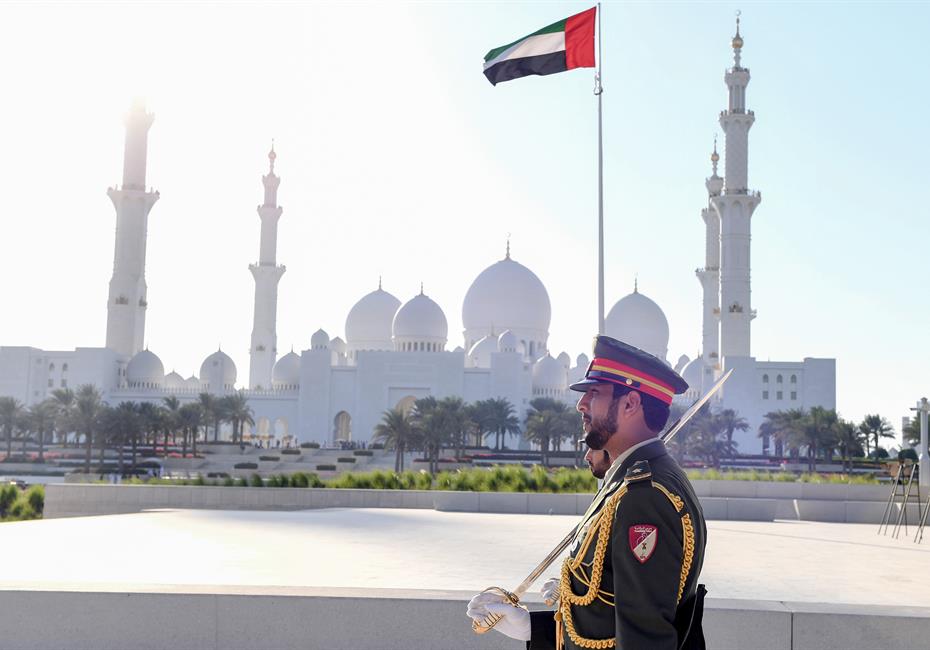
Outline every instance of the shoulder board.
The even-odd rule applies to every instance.
[[[640,460],[633,464],[627,471],[624,478],[624,483],[631,484],[651,479],[652,475],[651,469],[648,460]]]

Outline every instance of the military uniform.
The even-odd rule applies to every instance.
[[[581,525],[578,535],[562,568],[557,611],[532,612],[529,650],[568,649],[668,650],[705,648],[701,623],[704,589],[698,582],[706,543],[706,528],[702,510],[688,478],[658,438],[635,446],[606,479]],[[655,395],[641,388],[648,384],[682,393],[688,386],[666,364],[648,354],[607,337],[598,337],[593,360],[584,381],[571,387],[581,391],[592,383],[612,382]]]

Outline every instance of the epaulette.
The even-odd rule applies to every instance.
[[[628,485],[635,484],[639,482],[648,480],[652,478],[651,468],[647,460],[640,460],[633,464],[627,471],[624,478],[624,482]]]

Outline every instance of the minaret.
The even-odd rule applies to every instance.
[[[276,323],[277,285],[285,270],[285,266],[276,264],[277,223],[284,209],[277,205],[277,190],[281,179],[273,173],[276,156],[273,145],[268,155],[269,163],[269,173],[261,178],[264,186],[264,203],[256,208],[261,221],[260,252],[258,263],[248,266],[255,280],[255,294],[253,328],[251,337],[250,360],[250,375],[249,384],[252,389],[270,389],[272,385],[272,372],[276,357]]]
[[[712,175],[704,181],[708,192],[708,205],[700,212],[705,225],[705,266],[696,270],[696,274],[702,287],[703,293],[702,346],[702,356],[705,368],[719,369],[720,295],[720,219],[712,204],[714,198],[720,196],[725,181],[717,174],[719,158],[715,139],[713,152],[710,157],[712,165]]]
[[[122,188],[110,187],[108,194],[116,210],[117,216],[113,273],[109,286],[106,346],[129,359],[143,348],[146,307],[147,308],[145,272],[147,226],[149,212],[159,197],[159,192],[145,191],[147,147],[147,135],[155,116],[147,111],[142,102],[137,100],[133,104],[125,120],[126,128]]]
[[[722,357],[733,356],[750,357],[750,322],[756,315],[751,309],[750,290],[750,245],[751,217],[761,198],[760,193],[748,191],[748,133],[754,122],[754,113],[746,110],[746,88],[750,79],[749,69],[741,67],[741,52],[743,40],[739,32],[739,14],[737,14],[737,30],[732,42],[734,65],[725,72],[725,81],[729,90],[729,107],[720,114],[720,124],[725,134],[725,174],[722,194],[710,200],[720,219],[720,352]]]

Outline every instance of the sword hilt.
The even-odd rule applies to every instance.
[[[498,623],[504,618],[499,614],[490,614],[481,622],[474,620],[472,622],[472,628],[475,633],[482,634],[486,633],[492,629]],[[482,591],[481,593],[495,593],[502,596],[505,600],[505,603],[517,607],[519,606],[519,597],[514,593],[500,587],[492,586]]]

